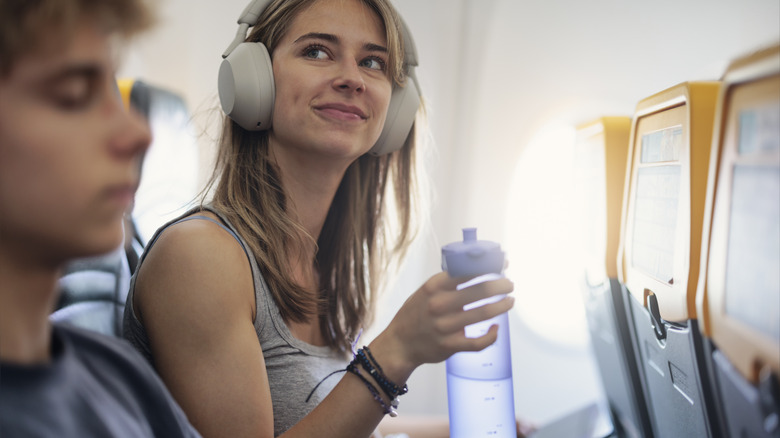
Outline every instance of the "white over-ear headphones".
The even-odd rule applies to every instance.
[[[261,42],[245,42],[248,29],[256,24],[260,15],[272,0],[253,0],[244,10],[238,20],[239,28],[234,40],[222,55],[223,59],[218,76],[218,89],[222,109],[229,117],[244,129],[252,131],[261,131],[271,128],[275,94],[275,89],[271,59],[266,47]],[[405,63],[407,80],[403,88],[394,84],[389,106],[383,130],[376,143],[368,153],[381,155],[400,149],[404,144],[414,123],[416,114],[421,101],[414,69],[418,65],[416,47],[406,24],[401,20],[405,52]]]

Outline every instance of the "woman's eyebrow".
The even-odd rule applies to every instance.
[[[388,53],[388,49],[386,47],[376,44],[371,43],[367,43],[365,44],[364,45],[364,49],[368,51],[372,51],[379,52]]]
[[[294,41],[295,44],[303,40],[314,39],[323,40],[339,44],[340,40],[338,36],[332,34],[315,32],[311,32],[301,36]],[[380,52],[387,53],[388,49],[385,47],[377,44],[371,43],[365,43],[363,46],[364,50],[375,52]]]
[[[312,39],[317,39],[324,40],[336,43],[338,43],[339,39],[336,35],[324,33],[311,32],[301,36],[294,41],[295,44],[303,40]]]

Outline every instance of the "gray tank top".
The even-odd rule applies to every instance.
[[[137,272],[142,265],[146,255],[164,230],[184,220],[208,220],[216,223],[232,235],[243,249],[250,263],[253,277],[256,309],[255,329],[265,361],[272,400],[275,436],[282,434],[306,415],[329,393],[342,377],[341,373],[334,375],[317,386],[330,373],[345,368],[348,362],[343,356],[331,348],[311,345],[294,337],[283,320],[266,284],[253,254],[244,240],[237,233],[232,225],[218,212],[207,206],[194,209],[169,222],[158,230],[152,238],[139,262]],[[146,331],[134,312],[133,300],[136,278],[135,274],[131,280],[123,322],[124,336],[150,363],[154,364]],[[204,216],[186,217],[203,210],[207,210],[217,215],[225,224]],[[307,397],[316,386],[316,390],[306,402]]]

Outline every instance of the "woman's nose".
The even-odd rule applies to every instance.
[[[344,60],[338,64],[338,74],[333,82],[333,86],[341,91],[348,91],[361,92],[365,91],[366,84],[363,75],[357,62],[354,59],[350,58]]]

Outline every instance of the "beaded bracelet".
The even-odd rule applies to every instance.
[[[384,413],[393,417],[397,417],[398,400],[398,396],[408,393],[408,388],[405,383],[402,388],[385,377],[381,367],[371,353],[367,346],[362,349],[358,349],[353,359],[345,369],[334,371],[317,383],[305,400],[308,402],[318,387],[327,379],[335,374],[342,372],[350,372],[359,377],[370,391],[375,399],[381,406]],[[373,384],[361,374],[357,365],[361,364],[366,371],[371,375],[383,391],[391,400],[389,406],[384,400]]]
[[[392,417],[396,417],[398,412],[394,409],[398,405],[387,405],[379,393],[371,382],[366,379],[360,372],[356,365],[356,358],[347,366],[346,370],[352,373],[361,379],[366,386],[372,394],[375,400],[381,405],[384,414],[390,415]]]
[[[398,408],[398,401],[397,396],[393,395],[391,391],[389,392],[386,386],[388,382],[380,376],[378,376],[376,370],[369,361],[362,350],[358,350],[358,354],[352,362],[356,364],[359,362],[363,367],[374,379],[383,391],[391,399],[390,403],[394,408]]]
[[[397,407],[398,403],[398,396],[407,393],[409,388],[405,385],[401,388],[396,384],[389,380],[384,374],[381,367],[371,354],[367,347],[364,347],[358,351],[355,359],[360,361],[364,368],[374,379],[386,395],[391,399],[391,403]],[[371,356],[371,361],[366,355],[366,353]],[[376,364],[376,368],[374,368],[374,364]]]
[[[374,378],[386,394],[391,398],[395,398],[408,392],[408,386],[405,384],[401,387],[391,381],[385,376],[382,368],[373,356],[370,350],[366,345],[362,349],[371,361],[376,367],[376,372],[369,371]]]

